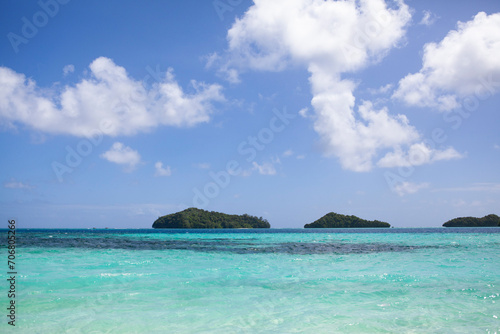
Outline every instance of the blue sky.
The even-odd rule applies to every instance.
[[[391,1],[373,0],[345,2],[311,0],[241,1],[94,1],[62,0],[20,1],[10,0],[0,3],[0,146],[2,151],[0,213],[3,220],[17,218],[20,227],[99,227],[148,228],[157,217],[193,206],[229,213],[246,213],[267,218],[274,228],[301,227],[331,211],[385,221],[397,227],[436,227],[456,216],[482,216],[500,211],[500,112],[500,2],[492,1],[416,1]]]

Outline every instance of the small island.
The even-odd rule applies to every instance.
[[[490,214],[481,218],[471,217],[461,217],[450,220],[443,224],[444,227],[489,227],[500,226],[500,217],[494,214]]]
[[[246,214],[240,215],[231,215],[223,213],[193,208],[188,208],[188,209],[175,213],[159,217],[153,224],[152,228],[167,228],[190,229],[213,229],[236,228],[270,228],[269,222],[261,217],[260,218]]]
[[[376,220],[372,221],[365,220],[360,218],[353,215],[349,216],[335,213],[331,212],[319,219],[310,224],[306,224],[303,228],[376,228],[389,228],[390,224]]]

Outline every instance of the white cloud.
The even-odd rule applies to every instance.
[[[100,157],[109,161],[117,164],[126,165],[126,171],[132,171],[139,162],[140,164],[141,158],[138,152],[120,142],[115,142],[110,149],[104,153],[100,155]]]
[[[314,97],[312,103],[315,108],[320,111],[319,117],[322,122],[316,122],[314,128],[321,136],[326,145],[326,153],[338,157],[343,168],[355,171],[369,171],[373,166],[372,161],[380,150],[399,147],[406,144],[410,144],[420,137],[415,128],[410,125],[405,115],[389,115],[387,108],[375,111],[371,102],[364,102],[358,109],[358,119],[356,119],[353,111],[354,97],[349,88],[345,88],[343,92],[331,90]]]
[[[425,164],[433,163],[437,161],[444,160],[459,159],[464,156],[451,147],[444,150],[440,150],[432,149],[423,143],[417,143],[410,146],[407,153],[399,148],[392,152],[387,153],[383,158],[378,161],[377,165],[380,167],[385,167],[389,168],[394,167],[400,167],[419,166]]]
[[[496,144],[492,147],[495,148],[493,149],[500,150],[500,145]]]
[[[276,174],[276,170],[273,163],[265,162],[260,165],[257,162],[253,162],[253,169],[258,171],[260,175],[274,175]]]
[[[430,26],[435,23],[438,18],[435,14],[427,10],[424,10],[423,12],[423,16],[420,22],[418,23],[421,25]]]
[[[0,119],[9,125],[20,123],[43,132],[66,134],[77,136],[88,136],[98,130],[109,136],[130,135],[150,130],[160,125],[187,127],[209,121],[214,101],[224,101],[221,86],[215,84],[209,85],[191,80],[192,93],[186,93],[175,80],[171,68],[160,81],[148,87],[142,82],[130,78],[124,68],[116,65],[111,59],[101,57],[91,62],[89,77],[72,86],[65,86],[61,91],[57,92],[41,88],[31,79],[6,67],[0,67]]]
[[[276,1],[256,0],[242,18],[237,20],[228,32],[229,49],[233,56],[231,60],[232,64],[254,69],[279,71],[294,63],[302,64],[309,67],[312,63],[329,68],[336,73],[355,70],[365,66],[371,60],[376,60],[399,41],[404,34],[404,28],[411,18],[408,6],[398,0],[398,9],[390,9],[383,0],[369,0],[358,2],[311,0],[282,0]]]
[[[294,154],[293,150],[289,149],[285,151],[282,155],[284,157],[289,157],[293,155]]]
[[[26,183],[21,182],[14,179],[11,179],[11,180],[3,184],[5,188],[16,189],[25,189],[30,190],[28,189],[33,189],[34,187]]]
[[[299,115],[304,118],[308,118],[310,116],[309,113],[309,108],[306,107],[299,110]]]
[[[500,84],[496,79],[500,78],[500,18],[500,13],[489,15],[481,11],[470,21],[463,23],[459,21],[457,30],[450,31],[444,39],[438,43],[429,43],[424,46],[423,65],[419,73],[409,74],[399,82],[399,87],[392,97],[403,101],[407,104],[423,107],[430,107],[445,111],[454,109],[467,102],[467,98],[474,98],[483,99],[496,93]]]
[[[311,103],[314,109],[314,129],[321,137],[326,154],[337,157],[344,168],[355,171],[367,171],[374,167],[373,160],[386,150],[398,150],[406,146],[410,147],[422,138],[404,115],[392,115],[386,107],[376,111],[371,102],[364,101],[357,108],[354,93],[356,86],[353,81],[341,78],[343,73],[354,72],[379,61],[393,48],[404,42],[406,27],[411,19],[410,8],[401,1],[396,1],[395,6],[390,7],[382,0],[347,1],[299,0],[286,0],[274,1],[256,0],[244,15],[236,21],[228,32],[229,53],[224,64],[227,68],[233,67],[241,71],[254,70],[280,71],[292,66],[302,66],[308,68],[313,99]],[[392,88],[390,84],[380,88],[377,92],[386,93]],[[307,109],[302,109],[299,114],[304,117],[308,116]]]
[[[417,192],[422,189],[428,188],[429,187],[429,183],[423,183],[415,184],[417,183],[408,182],[404,182],[398,183],[398,184],[394,186],[393,191],[395,191],[399,196],[403,196],[409,194],[413,194]]]
[[[64,65],[63,71],[63,75],[65,76],[69,74],[74,72],[75,68],[74,65],[70,64],[65,66]]]
[[[163,163],[159,161],[155,163],[155,176],[169,176],[172,174],[170,166],[166,166],[166,168],[163,167]]]

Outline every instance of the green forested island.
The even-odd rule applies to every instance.
[[[491,214],[481,218],[471,217],[461,217],[450,220],[443,224],[444,227],[485,227],[500,226],[500,217],[494,214]]]
[[[372,221],[365,220],[355,216],[351,215],[351,216],[339,214],[332,212],[309,224],[305,224],[304,228],[362,228],[383,227],[387,228],[390,227],[390,224],[376,220]]]
[[[153,224],[152,228],[181,228],[185,229],[198,228],[214,229],[227,228],[270,228],[269,222],[265,219],[245,214],[241,215],[230,215],[228,214],[194,208],[188,208],[188,209],[172,214],[166,215],[158,218]]]

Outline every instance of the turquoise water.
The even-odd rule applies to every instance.
[[[440,229],[286,230],[159,231],[155,230],[25,230],[17,232],[17,265],[16,328],[12,329],[3,316],[0,332],[37,333],[414,333],[500,333],[500,228],[463,229]],[[7,303],[6,267],[0,274],[4,287],[0,299],[5,315]],[[6,260],[5,246],[0,254]]]

